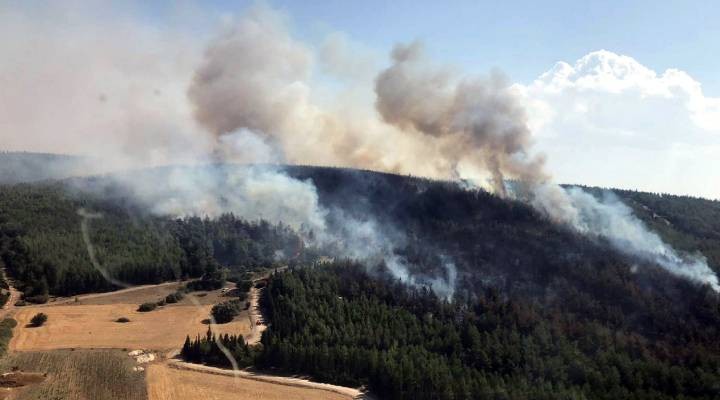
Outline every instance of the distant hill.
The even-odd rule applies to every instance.
[[[39,181],[49,179],[60,179],[75,176],[86,175],[90,172],[87,168],[91,160],[85,157],[56,154],[21,152],[0,152],[0,184],[8,184]]]

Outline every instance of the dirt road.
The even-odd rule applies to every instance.
[[[74,302],[75,302],[76,297],[78,301],[94,299],[109,296],[117,296],[123,294],[146,289],[157,288],[173,285],[178,285],[179,281],[171,281],[153,285],[144,285],[134,286],[123,289],[108,292],[96,293],[66,298],[58,298],[54,301],[36,306],[51,306]]]
[[[24,325],[35,308],[58,306],[43,312],[51,314],[50,322],[45,326],[27,332],[21,329],[11,343],[11,348],[17,352],[19,343],[23,350],[41,350],[60,347],[125,348],[146,348],[160,351],[164,356],[150,366],[154,374],[148,375],[147,384],[151,399],[182,398],[216,398],[217,385],[231,385],[237,377],[247,382],[252,381],[255,386],[243,385],[244,390],[254,390],[241,398],[294,399],[366,399],[358,389],[314,382],[299,378],[269,375],[247,370],[236,371],[188,363],[175,358],[181,345],[184,335],[194,331],[187,323],[193,321],[192,327],[200,327],[196,334],[203,334],[207,326],[201,322],[209,313],[212,304],[204,304],[200,307],[180,304],[170,305],[149,313],[136,313],[137,301],[126,305],[128,298],[122,294],[161,288],[166,291],[169,285],[177,285],[178,281],[160,284],[138,286],[111,292],[90,294],[79,296],[77,305],[74,297],[60,299],[44,305],[25,306],[19,315],[14,305],[21,294],[12,287],[10,299],[0,312],[1,317],[10,314],[17,315]],[[259,302],[263,289],[252,286],[248,300],[251,304],[247,316],[251,325],[245,325],[246,317],[233,323],[211,327],[220,331],[244,333],[248,344],[257,344],[267,326],[263,318]],[[127,325],[114,322],[118,316],[129,316],[131,320]],[[82,304],[86,300],[103,298],[103,304]],[[185,388],[186,392],[165,392],[176,386]],[[190,378],[181,371],[192,371],[192,381],[184,382]],[[253,281],[255,283],[270,276],[269,272]],[[241,322],[250,332],[246,330],[234,325]],[[179,332],[179,336],[173,337],[168,330]],[[234,388],[230,395],[238,395]],[[203,298],[209,298],[215,294],[211,293]],[[222,394],[218,399],[228,397]]]
[[[20,292],[15,289],[12,282],[8,277],[5,268],[2,268],[2,273],[9,287],[10,296],[5,304],[0,311],[0,319],[5,318],[13,313],[15,309],[15,303],[19,300],[20,296]]]
[[[244,337],[248,345],[254,345],[259,343],[263,332],[268,328],[260,309],[259,300],[263,289],[259,289],[253,286],[250,291],[248,299],[250,303],[250,306],[248,316],[251,328],[251,332]]]
[[[253,280],[253,285],[249,293],[248,300],[250,304],[249,312],[248,316],[251,327],[251,332],[244,338],[249,345],[254,345],[260,342],[263,333],[267,328],[267,323],[262,314],[259,302],[262,292],[266,288],[256,288],[255,284],[270,277],[273,272],[268,272]],[[284,266],[275,269],[276,272],[287,270],[288,266]]]
[[[168,364],[169,367],[183,370],[188,370],[202,372],[215,375],[230,376],[237,376],[246,379],[286,386],[313,389],[325,391],[345,396],[355,399],[367,399],[363,393],[358,389],[328,384],[315,382],[300,378],[270,375],[248,370],[231,370],[203,365],[188,363],[176,360],[171,360]]]

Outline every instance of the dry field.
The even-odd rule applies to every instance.
[[[15,319],[19,322],[10,345],[10,350],[23,351],[76,348],[114,348],[168,350],[180,348],[188,334],[192,336],[199,334],[204,335],[208,327],[206,323],[212,307],[210,304],[198,306],[183,303],[167,305],[150,312],[137,312],[138,302],[131,303],[99,304],[78,304],[72,303],[42,307],[25,307],[17,309]],[[246,311],[229,323],[213,326],[213,331],[219,333],[248,334],[252,328]],[[29,320],[39,311],[48,315],[48,321],[41,327],[28,327]],[[114,321],[121,317],[130,318],[130,323],[119,323]],[[112,300],[112,296],[104,296],[103,302]],[[128,294],[120,294],[121,298]]]
[[[145,302],[155,302],[176,290],[180,282],[133,288],[116,292],[93,294],[72,298],[59,299],[46,305],[20,307],[13,310],[18,323],[9,346],[11,353],[0,361],[0,373],[18,368],[23,371],[41,373],[42,381],[19,388],[0,388],[0,399],[154,399],[276,399],[281,400],[307,399],[330,400],[350,399],[354,396],[318,388],[317,383],[303,383],[295,378],[259,376],[249,374],[239,377],[223,375],[224,371],[202,366],[195,366],[203,371],[171,368],[168,363],[176,363],[162,358],[146,366],[146,372],[133,371],[135,363],[127,354],[127,350],[142,349],[164,352],[166,357],[172,355],[182,346],[186,335],[204,335],[208,328],[207,321],[213,304],[227,300],[219,290],[199,296],[188,296],[179,303],[166,305],[150,312],[137,312],[138,304]],[[254,307],[249,311],[244,311],[230,323],[212,326],[214,332],[249,335],[256,342],[263,326],[255,326],[250,320],[262,320],[258,310]],[[48,315],[48,321],[41,327],[28,327],[29,320],[39,311]],[[121,317],[131,319],[128,323],[114,322]],[[258,293],[254,289],[250,300],[256,300]]]
[[[149,400],[169,400],[202,399],[216,400],[237,399],[290,400],[347,400],[351,397],[323,390],[282,385],[238,377],[226,376],[172,368],[165,364],[154,364],[148,367],[147,374],[148,394]]]
[[[10,354],[0,360],[0,371],[7,372],[16,369],[21,371],[39,373],[41,378],[20,388],[3,388],[0,392],[0,398],[23,400],[43,400],[47,399],[66,400],[106,400],[117,399],[140,400],[147,399],[146,387],[144,373],[133,371],[136,362],[120,350],[71,351],[62,350],[47,352],[23,352]]]

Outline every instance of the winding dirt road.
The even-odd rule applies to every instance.
[[[260,309],[259,300],[263,289],[259,289],[254,286],[250,289],[249,298],[250,306],[248,316],[251,328],[251,332],[244,337],[248,345],[254,345],[259,343],[263,333],[267,328],[267,326]]]
[[[20,296],[20,292],[16,290],[9,278],[7,276],[5,268],[2,268],[2,273],[4,278],[7,283],[9,288],[10,296],[5,304],[0,311],[0,319],[5,318],[13,313],[15,309],[15,303],[19,300]]]

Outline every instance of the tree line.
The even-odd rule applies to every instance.
[[[178,218],[155,216],[117,200],[98,199],[86,193],[74,192],[59,183],[5,185],[0,192],[0,257],[28,301],[45,302],[50,294],[65,296],[94,291],[105,291],[117,289],[92,264],[80,229],[81,217],[77,213],[81,207],[101,213],[102,217],[88,221],[89,237],[99,263],[113,278],[131,284],[148,284],[183,278],[199,277],[207,270],[221,265],[230,269],[230,273],[238,276],[246,271],[269,266],[281,260],[278,255],[295,256],[300,239],[290,228],[282,224],[274,225],[264,221],[246,221],[231,214],[223,215],[216,219],[194,217]]]
[[[704,325],[684,325],[683,316],[670,316],[671,321],[657,321],[661,324],[685,326],[687,342],[681,346],[666,337],[645,334],[604,318],[572,312],[575,305],[565,308],[545,308],[528,299],[504,297],[496,288],[489,287],[474,300],[450,302],[438,298],[429,288],[409,288],[400,283],[369,274],[364,266],[348,262],[293,270],[273,275],[263,297],[269,323],[253,361],[256,366],[309,375],[319,380],[345,385],[364,386],[381,398],[406,399],[583,399],[712,399],[720,396],[717,374],[720,369],[720,352],[716,328],[710,320]],[[620,319],[634,317],[618,311]],[[576,303],[593,300],[578,296]],[[715,319],[720,313],[716,307],[712,312]]]

